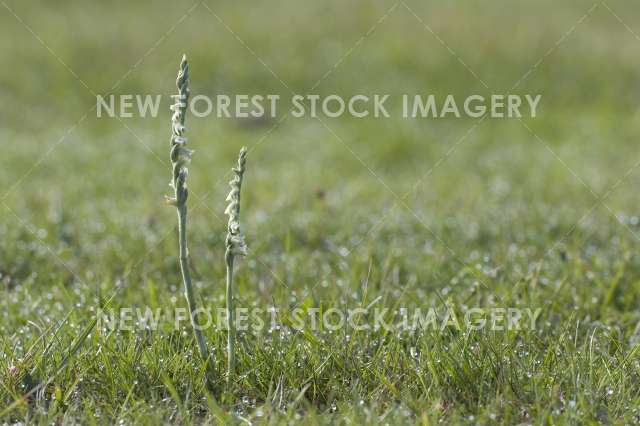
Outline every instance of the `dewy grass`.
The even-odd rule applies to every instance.
[[[188,263],[188,253],[186,232],[187,218],[187,205],[188,191],[186,181],[188,174],[187,165],[191,162],[192,151],[186,148],[187,139],[184,135],[185,131],[185,117],[189,96],[188,82],[189,78],[189,66],[185,55],[182,59],[176,82],[179,94],[173,96],[175,103],[170,107],[173,112],[172,121],[171,149],[170,154],[172,166],[172,178],[171,185],[174,190],[174,197],[166,197],[167,202],[177,208],[179,237],[179,261],[185,289],[185,294],[187,301],[194,333],[199,349],[200,354],[207,366],[207,370],[210,371],[208,350],[196,314],[197,309]]]
[[[227,307],[228,337],[227,343],[228,359],[228,374],[227,379],[229,384],[235,369],[235,341],[236,333],[234,319],[233,286],[233,274],[234,260],[236,256],[243,256],[247,254],[247,247],[240,229],[239,219],[240,209],[240,200],[241,190],[246,160],[247,150],[244,146],[240,151],[238,160],[237,167],[233,168],[234,175],[233,179],[229,182],[231,189],[226,199],[229,203],[224,213],[229,216],[228,225],[228,232],[226,238],[226,251],[225,255],[226,267],[226,291]]]

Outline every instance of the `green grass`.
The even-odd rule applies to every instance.
[[[610,11],[640,35],[640,6],[617,0],[601,4],[580,22],[594,3],[583,1],[416,2],[398,5],[363,41],[358,42],[396,2],[229,2],[200,5],[178,23],[193,3],[121,2],[31,1],[4,0],[22,23],[0,2],[0,47],[4,61],[0,73],[0,136],[4,148],[0,157],[0,414],[36,383],[48,384],[1,417],[0,421],[110,423],[288,423],[484,423],[628,424],[640,421],[640,286],[638,169],[640,42]],[[540,141],[520,121],[474,120],[326,119],[296,119],[253,124],[231,120],[187,118],[190,147],[198,152],[190,168],[189,235],[193,279],[200,306],[225,307],[225,201],[229,169],[242,145],[250,148],[250,162],[243,191],[243,229],[251,252],[236,269],[237,307],[360,307],[373,302],[388,308],[441,306],[446,300],[459,306],[542,308],[538,331],[428,331],[414,335],[371,331],[238,333],[235,383],[225,392],[226,332],[204,331],[221,384],[217,395],[208,394],[192,330],[164,328],[156,332],[112,332],[100,326],[82,340],[98,307],[186,307],[178,265],[175,211],[162,203],[168,189],[169,95],[174,92],[176,66],[183,51],[190,57],[192,94],[289,93],[306,93],[322,78],[314,93],[504,94],[544,56],[515,92],[542,94],[539,118],[523,120]],[[164,94],[163,112],[157,119],[96,119],[92,92],[105,94],[121,79],[115,92]],[[490,89],[486,89],[407,9],[413,10]]]

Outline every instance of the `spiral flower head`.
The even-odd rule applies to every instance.
[[[237,166],[232,169],[234,175],[233,179],[229,182],[231,189],[226,199],[229,203],[224,213],[229,216],[226,243],[227,253],[232,256],[239,255],[243,256],[247,254],[247,247],[240,229],[239,217],[240,213],[240,197],[241,189],[245,167],[247,150],[244,146],[240,151]]]
[[[170,143],[171,147],[170,156],[172,167],[172,180],[170,185],[174,190],[174,196],[165,196],[167,203],[179,207],[185,205],[188,195],[186,180],[188,173],[187,165],[190,163],[193,152],[186,147],[187,139],[184,134],[186,129],[184,125],[189,96],[190,91],[188,87],[189,75],[189,67],[186,56],[187,55],[183,55],[176,81],[176,85],[178,89],[178,94],[172,96],[174,103],[170,108],[173,112],[172,119],[172,133]]]

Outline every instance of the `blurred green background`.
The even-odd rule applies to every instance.
[[[637,136],[640,124],[636,99],[639,40],[633,33],[640,9],[630,2],[548,1],[441,2],[335,1],[302,4],[298,2],[100,2],[24,2],[5,0],[0,17],[3,66],[0,72],[0,130],[4,146],[0,167],[7,208],[1,209],[3,233],[21,232],[21,241],[33,239],[26,227],[16,226],[14,212],[81,273],[110,280],[121,265],[138,260],[173,226],[174,212],[161,204],[161,195],[168,190],[169,95],[175,93],[174,80],[181,53],[190,56],[192,94],[278,94],[289,99],[291,91],[304,94],[416,94],[457,95],[509,93],[542,95],[538,118],[519,120],[402,119],[396,109],[391,119],[322,119],[281,118],[287,109],[280,108],[277,120],[252,123],[212,117],[187,120],[191,147],[197,151],[191,172],[192,203],[199,204],[192,216],[195,258],[207,257],[221,237],[225,176],[240,146],[251,148],[246,200],[247,231],[255,249],[274,249],[291,232],[305,250],[324,239],[348,248],[362,238],[361,250],[381,237],[402,245],[427,245],[448,257],[439,237],[465,260],[466,239],[486,234],[495,250],[515,242],[534,245],[539,252],[590,212],[579,226],[588,236],[600,232],[629,236],[624,226],[616,225],[612,211],[628,222],[637,212]],[[158,118],[96,119],[94,94],[163,94],[162,111]],[[6,237],[2,243],[5,275],[16,267],[6,260],[16,241]],[[603,204],[589,210],[615,183],[620,183]],[[420,220],[437,231],[438,239],[420,224]],[[166,255],[170,257],[174,238],[169,238]],[[265,263],[278,270],[278,257]],[[405,229],[383,236],[397,226]],[[153,256],[165,256],[162,247]]]

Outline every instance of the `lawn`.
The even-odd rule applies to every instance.
[[[0,422],[83,424],[522,424],[631,424],[640,422],[640,149],[640,4],[621,1],[496,0],[491,2],[394,0],[305,2],[295,1],[92,2],[0,0],[0,137],[3,142],[0,167]],[[236,263],[236,307],[278,311],[264,327],[238,332],[235,373],[227,383],[226,329],[208,327],[203,333],[212,356],[213,386],[209,386],[189,321],[166,321],[154,330],[137,321],[130,330],[111,326],[100,313],[142,309],[176,312],[187,307],[178,260],[178,233],[175,208],[164,204],[170,178],[171,98],[182,53],[189,57],[191,95],[278,94],[283,100],[274,118],[258,119],[186,116],[188,144],[195,152],[189,170],[188,229],[190,267],[199,306],[214,310],[225,307],[225,209],[231,171],[241,146],[249,148],[240,219],[250,253]],[[471,307],[487,310],[518,309],[538,312],[534,326],[508,330],[441,326],[415,330],[294,327],[295,313],[369,308],[362,321],[375,321],[374,309],[388,309],[387,319],[415,309],[462,312]],[[541,95],[536,118],[404,118],[400,112],[402,95],[446,96]],[[293,94],[389,95],[389,117],[295,117],[288,113]],[[162,95],[158,117],[98,117],[96,95]]]

